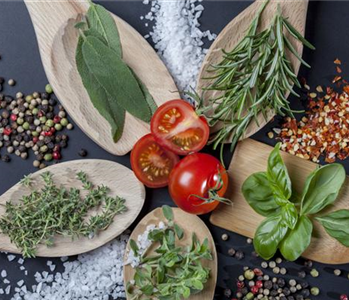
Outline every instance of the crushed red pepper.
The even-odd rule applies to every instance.
[[[341,87],[343,91],[337,92],[331,87],[327,87],[324,92],[321,86],[317,87],[316,90],[319,94],[312,92],[308,94],[308,110],[305,115],[300,121],[287,117],[281,129],[274,129],[278,139],[282,141],[281,149],[289,153],[318,163],[320,156],[324,156],[326,162],[331,163],[337,159],[344,160],[349,156],[349,86],[347,81],[343,80],[340,76],[336,76],[332,83],[337,83],[337,87]],[[340,60],[336,59],[335,64],[341,64]],[[273,135],[269,133],[270,138]]]

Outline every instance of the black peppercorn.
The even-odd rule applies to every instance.
[[[36,143],[38,147],[41,147],[45,144],[43,140],[40,140]]]
[[[228,251],[228,255],[230,256],[234,256],[236,252],[234,248],[230,248]]]
[[[8,104],[10,104],[13,100],[14,99],[10,96],[5,96],[4,99],[7,103]]]
[[[272,290],[273,285],[272,281],[268,280],[266,282],[265,280],[264,287],[265,288],[270,290],[271,288]]]
[[[244,258],[244,254],[241,250],[237,250],[239,251],[236,251],[235,257],[236,259],[241,260]]]
[[[245,287],[241,289],[241,293],[244,295],[248,294],[249,291],[247,287]]]
[[[15,135],[15,140],[19,142],[21,142],[23,140],[23,136],[21,135],[17,135],[16,137]]]
[[[47,146],[49,149],[53,149],[55,146],[53,142],[51,142],[47,144]]]
[[[301,271],[298,273],[298,277],[303,279],[304,278],[306,277],[306,272],[305,271]]]
[[[232,291],[231,290],[227,288],[227,289],[224,290],[224,296],[228,298],[230,298],[232,294]]]
[[[11,146],[12,142],[11,144],[11,141],[4,141],[4,146],[7,147]]]
[[[41,93],[41,99],[43,100],[47,100],[49,98],[49,94],[45,92]]]
[[[301,282],[301,285],[303,289],[305,289],[309,287],[309,284],[306,282]]]
[[[280,300],[286,300],[288,299],[284,296],[282,296],[281,295]]]
[[[24,145],[20,145],[18,148],[18,149],[21,153],[26,152],[26,147]]]
[[[56,105],[57,101],[55,99],[51,98],[50,100],[49,98],[49,105],[54,106]]]
[[[24,112],[26,111],[26,107],[24,105],[20,105],[18,108],[19,112],[25,113]]]
[[[23,135],[23,139],[26,143],[27,142],[31,141],[31,137],[29,135],[25,134]]]
[[[34,121],[34,117],[30,115],[27,115],[25,118],[26,122],[29,122],[27,123],[32,124]]]
[[[80,155],[78,156],[85,157],[87,156],[87,151],[85,149],[81,149],[78,154]],[[236,253],[237,255],[237,252]]]
[[[36,159],[39,161],[43,160],[44,156],[43,154],[39,153],[40,154],[36,155]]]
[[[11,124],[11,128],[13,129],[17,129],[18,128],[18,124],[14,122],[12,123]]]
[[[9,122],[9,120],[7,119],[2,119],[1,124],[3,127],[7,126]]]
[[[54,117],[54,113],[52,112],[48,112],[46,115],[47,119],[53,119]]]
[[[35,131],[36,130],[36,126],[34,124],[30,124],[29,127],[30,132],[31,131]]]
[[[49,109],[48,105],[42,105],[42,106],[41,110],[45,113],[46,113],[50,110]]]
[[[292,296],[290,296],[286,299],[290,300],[294,300],[296,299]]]
[[[59,146],[62,148],[66,148],[67,146],[67,142],[63,140],[59,143]]]
[[[3,155],[1,158],[2,161],[7,163],[8,162],[12,161],[11,160],[10,156],[8,155]]]
[[[63,134],[61,137],[62,140],[68,141],[69,137],[67,135]]]
[[[270,293],[271,296],[274,297],[278,295],[279,294],[277,290],[272,290]]]
[[[273,285],[273,289],[276,290],[280,289],[279,288],[279,285],[274,283]]]
[[[286,287],[282,290],[282,291],[285,296],[289,296],[291,293],[290,289]]]
[[[304,297],[309,297],[310,293],[309,289],[304,289],[301,291],[301,295]]]
[[[51,143],[52,140],[51,137],[47,136],[44,138],[44,143],[47,144]]]
[[[301,295],[296,295],[296,300],[304,300],[304,297]]]
[[[283,278],[279,278],[277,281],[278,286],[281,288],[283,288],[284,287],[286,283],[284,279]]]

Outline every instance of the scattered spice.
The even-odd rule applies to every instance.
[[[318,273],[317,269],[312,269],[310,272],[310,274],[311,276],[316,278],[317,277],[319,276],[319,271]]]
[[[336,159],[343,160],[349,156],[349,86],[345,80],[342,80],[341,76],[336,76],[332,82],[342,86],[342,92],[337,92],[331,87],[327,87],[324,94],[318,95],[315,93],[309,93],[309,97],[308,110],[305,116],[298,122],[294,119],[290,117],[286,118],[280,133],[276,138],[282,141],[281,149],[289,153],[314,162],[319,162],[320,156],[324,156],[326,162],[333,163]]]
[[[16,84],[15,80],[13,79],[9,79],[8,81],[8,85],[13,86]]]
[[[54,245],[54,237],[57,235],[69,236],[73,238],[84,236],[91,238],[98,232],[107,228],[113,221],[115,215],[120,214],[126,211],[125,199],[118,197],[111,197],[109,194],[109,188],[105,186],[100,186],[94,187],[93,183],[88,181],[86,173],[80,172],[77,174],[77,178],[82,182],[83,188],[87,193],[86,197],[82,197],[79,189],[73,188],[68,190],[61,186],[57,187],[51,173],[47,172],[41,175],[44,182],[44,187],[39,190],[34,190],[28,195],[22,197],[18,203],[6,202],[6,211],[4,215],[0,220],[0,231],[4,234],[8,235],[13,243],[20,249],[24,257],[35,257],[35,251],[38,244]],[[29,188],[33,185],[30,176],[25,176],[20,183]],[[97,209],[103,207],[100,213],[87,218],[87,213],[92,209]]]
[[[78,153],[78,155],[82,157],[86,157],[88,154],[87,150],[85,149],[81,149]]]
[[[223,241],[227,241],[229,238],[228,234],[224,233],[224,235],[223,233],[221,237]]]
[[[236,252],[234,248],[230,248],[228,251],[228,255],[232,257],[234,256]]]
[[[340,276],[342,272],[341,271],[340,269],[335,269],[334,272],[335,277],[336,276]]]

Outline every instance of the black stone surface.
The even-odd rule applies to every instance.
[[[2,58],[0,62],[0,76],[17,79],[16,87],[6,87],[4,92],[13,95],[18,91],[25,93],[36,91],[42,91],[47,81],[40,58],[32,25],[24,4],[20,1],[0,1],[0,53]],[[348,58],[349,50],[349,21],[348,17],[349,1],[311,1],[308,14],[306,36],[318,49],[314,52],[306,50],[303,57],[312,65],[312,70],[301,69],[301,76],[307,77],[308,84],[314,88],[319,84],[328,85],[335,74],[333,60],[338,56],[343,62],[343,76],[347,77],[349,68]],[[246,238],[233,233],[229,233],[229,240],[225,242],[221,241],[221,236],[225,231],[211,225],[208,221],[208,216],[202,217],[210,228],[215,240],[218,253],[219,266],[218,281],[215,299],[224,299],[223,292],[224,288],[229,287],[235,289],[236,277],[242,273],[243,266],[256,267],[260,266],[261,259],[252,257],[253,246],[246,244]],[[321,294],[313,299],[339,299],[339,294],[349,294],[349,281],[348,277],[349,265],[332,266],[314,263],[314,267],[320,271],[320,276],[315,279],[308,276],[309,283],[314,286],[318,286],[321,290]],[[248,5],[250,1],[204,1],[205,10],[201,20],[203,29],[208,29],[218,34],[225,25]],[[107,159],[119,162],[129,167],[129,156],[117,157],[110,155],[89,139],[78,127],[69,133],[71,139],[67,150],[63,152],[63,161],[78,159],[78,152],[82,147],[88,150],[88,158],[98,158]],[[132,25],[143,35],[147,34],[150,27],[144,27],[144,21],[140,21],[140,16],[148,12],[149,6],[143,5],[141,1],[120,1],[116,0],[101,2],[106,8],[115,13]],[[35,284],[33,277],[36,271],[48,270],[45,258],[27,259],[24,265],[29,272],[28,276],[24,276],[17,263],[8,262],[6,254],[0,254],[0,270],[7,269],[9,279],[13,285],[22,278],[28,287]],[[32,158],[25,161],[13,156],[12,162],[7,164],[0,162],[0,195],[19,181],[24,175],[36,171],[32,166]],[[154,208],[165,204],[173,204],[166,189],[152,190],[148,189],[146,203],[138,220]],[[293,263],[284,264],[289,270],[289,275],[285,277],[295,276],[302,269],[305,260],[301,259]],[[274,141],[267,139],[266,132],[280,121],[276,120],[253,137],[258,140],[273,145]],[[227,252],[230,247],[244,251],[246,257],[240,261],[228,256]],[[302,102],[297,99],[292,99],[292,108],[303,108]],[[341,277],[334,277],[333,270],[338,267],[343,270]],[[62,271],[63,267],[59,259],[52,259],[57,266],[56,271]],[[230,162],[231,154],[226,150],[226,163]],[[9,300],[9,296],[0,295],[0,300]],[[343,164],[349,172],[349,164],[346,160]],[[0,281],[0,288],[7,286]]]

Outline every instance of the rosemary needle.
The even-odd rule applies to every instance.
[[[219,91],[220,96],[207,99],[205,103],[200,103],[200,112],[206,116],[211,126],[220,125],[219,130],[212,135],[210,142],[215,149],[221,144],[221,158],[223,162],[223,144],[232,136],[231,151],[233,151],[237,143],[253,120],[259,126],[257,117],[261,112],[267,120],[267,110],[271,110],[282,116],[287,115],[292,117],[295,112],[290,107],[285,95],[289,92],[298,97],[300,96],[293,90],[293,85],[301,87],[292,65],[286,54],[287,50],[299,60],[303,65],[310,67],[297,52],[287,36],[284,32],[288,32],[294,39],[311,49],[315,49],[282,15],[280,6],[269,25],[265,30],[258,32],[260,18],[269,0],[263,3],[252,22],[244,38],[230,51],[223,50],[223,59],[219,64],[213,65],[207,70],[211,76],[203,79],[214,81],[208,86],[203,91]]]

